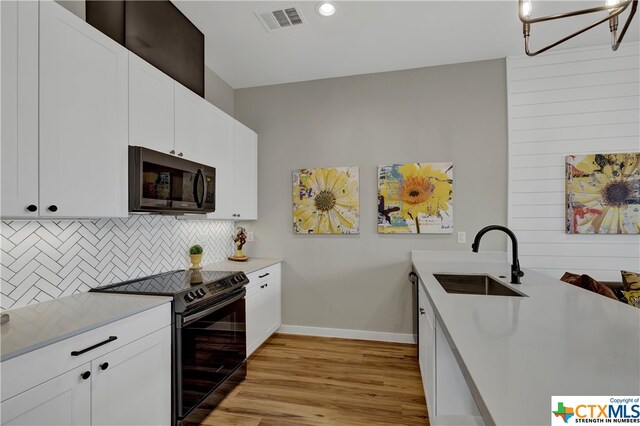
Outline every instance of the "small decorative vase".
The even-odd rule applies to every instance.
[[[234,261],[240,262],[247,261],[249,258],[244,253],[242,249],[238,249],[236,248],[235,254],[232,256],[228,257],[229,260]]]
[[[202,254],[189,254],[192,265],[190,269],[194,270],[199,269],[201,269]]]

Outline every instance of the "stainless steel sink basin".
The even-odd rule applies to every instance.
[[[526,295],[516,291],[487,275],[466,275],[444,274],[433,274],[436,279],[447,293],[504,296],[524,297]]]

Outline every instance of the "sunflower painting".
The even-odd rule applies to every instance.
[[[359,167],[336,167],[331,168],[297,169],[293,171],[293,200],[294,234],[354,234],[359,232]]]
[[[566,157],[566,201],[567,205],[566,228],[568,234],[640,234],[640,153],[570,155]]]
[[[453,163],[414,163],[378,166],[378,233],[451,233],[453,229]]]

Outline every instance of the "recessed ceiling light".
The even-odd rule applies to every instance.
[[[331,3],[327,1],[323,1],[323,2],[318,3],[317,8],[316,8],[318,13],[323,16],[327,17],[331,16],[335,13],[336,9],[334,5]]]

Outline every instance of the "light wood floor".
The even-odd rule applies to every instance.
[[[428,425],[427,413],[416,353],[416,345],[276,334],[249,358],[247,379],[232,392],[202,424],[207,425],[245,425],[249,426],[288,425]]]

